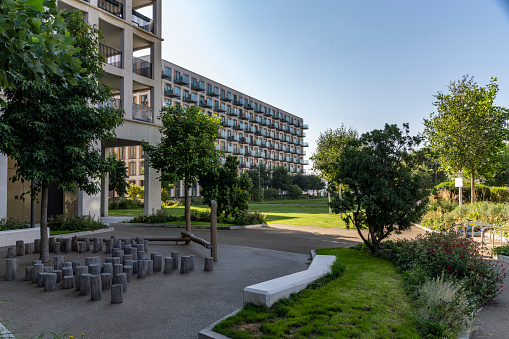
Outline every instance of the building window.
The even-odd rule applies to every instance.
[[[144,180],[140,180],[140,187],[144,187]]]
[[[137,96],[135,95],[133,95],[133,103],[137,104]]]
[[[144,161],[140,161],[139,164],[139,171],[140,175],[144,174]]]
[[[148,103],[148,95],[141,95],[141,105],[149,107],[147,106],[149,106]]]
[[[125,151],[124,147],[119,147],[118,150],[119,159],[125,160]]]
[[[169,99],[165,99],[165,105],[167,106],[171,106],[171,100]]]
[[[167,76],[168,76],[168,80],[172,81],[171,80],[171,72],[172,72],[171,68],[167,67],[164,67],[163,73]]]
[[[136,146],[129,146],[129,158],[132,159],[136,159]]]
[[[129,169],[128,167],[129,171],[129,176],[133,176],[136,175],[136,163],[134,162],[129,162]]]

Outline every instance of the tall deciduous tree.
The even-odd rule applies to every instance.
[[[128,185],[127,180],[128,176],[127,172],[126,163],[122,160],[117,158],[117,154],[113,154],[108,158],[112,165],[112,169],[109,173],[109,191],[114,191],[120,196],[127,194],[127,189]],[[113,204],[114,202],[115,196],[113,193]]]
[[[314,162],[312,167],[327,184],[328,189],[329,205],[331,201],[330,195],[332,192],[331,188],[337,187],[338,183],[334,181],[336,177],[336,164],[341,155],[341,151],[347,142],[358,138],[358,134],[356,130],[343,124],[335,130],[329,129],[322,133],[320,135],[317,141],[317,147],[310,159]],[[332,212],[331,208],[329,208],[329,214],[333,213]]]
[[[357,140],[349,140],[341,151],[341,155],[337,164],[336,176],[332,179],[349,187],[344,193],[342,198],[336,198],[331,202],[335,213],[341,212],[346,213],[343,219],[348,225],[353,225],[366,245],[374,252],[378,249],[380,242],[392,233],[404,230],[411,227],[411,223],[416,221],[423,212],[426,204],[422,202],[427,195],[427,187],[426,178],[423,178],[411,150],[420,143],[420,137],[412,137],[408,135],[409,131],[408,125],[404,124],[404,132],[395,125],[386,124],[384,130],[376,130],[364,134]],[[364,236],[361,231],[364,227],[368,227],[368,237]]]
[[[438,156],[438,160],[442,167],[452,173],[456,174],[461,171],[465,171],[471,178],[471,202],[475,202],[475,176],[484,175],[492,171],[496,162],[496,155],[504,145],[503,140],[508,138],[507,121],[509,117],[508,110],[494,105],[494,101],[499,89],[495,78],[491,78],[490,83],[485,87],[479,87],[472,77],[465,76],[460,80],[449,83],[449,93],[445,94],[440,92],[435,96],[437,100],[434,104],[438,111],[431,113],[430,119],[424,119],[425,129],[425,134],[431,148]]]
[[[270,186],[271,177],[271,173],[267,168],[265,164],[260,163],[257,167],[246,172],[250,178],[252,182],[251,195],[254,201],[263,200],[263,191]]]
[[[199,180],[201,188],[201,193],[206,203],[210,203],[213,199],[217,201],[217,212],[219,214],[224,212],[225,216],[233,215],[238,211],[243,210],[247,210],[249,201],[250,191],[253,185],[250,178],[246,172],[240,175],[238,169],[239,162],[234,156],[228,156],[224,165],[213,169],[207,173],[201,176]]]
[[[154,146],[144,142],[142,147],[149,156],[148,163],[151,167],[160,171],[162,181],[184,180],[185,196],[187,202],[192,183],[196,182],[201,175],[207,173],[219,163],[220,152],[216,148],[216,140],[221,120],[216,116],[210,117],[202,113],[199,107],[194,105],[187,108],[177,105],[175,106],[164,106],[161,111],[162,126],[160,130],[162,136],[159,144]],[[186,207],[186,221],[190,212]]]
[[[273,171],[272,173],[272,177],[270,186],[279,190],[281,196],[281,191],[287,191],[292,183],[292,178],[288,170],[283,166],[276,166]]]
[[[69,34],[63,13],[57,12],[56,0],[19,0],[15,1],[0,1],[0,88],[6,89],[15,87],[20,82],[15,80],[20,77],[26,80],[32,81],[32,86],[45,87],[48,82],[59,76],[61,81],[76,85],[73,74],[78,72],[80,68],[80,60],[73,54],[77,51],[73,42],[73,37]]]
[[[44,87],[36,85],[34,81],[19,76],[14,80],[15,86],[6,89],[7,105],[0,119],[0,150],[16,161],[16,173],[10,180],[15,181],[32,180],[35,186],[31,191],[32,197],[41,191],[41,260],[45,261],[49,260],[47,224],[48,186],[51,181],[56,183],[60,190],[73,190],[77,187],[91,195],[100,191],[100,183],[98,179],[111,170],[111,164],[107,159],[103,159],[95,142],[114,137],[114,128],[122,123],[123,112],[108,105],[99,105],[110,99],[111,89],[99,83],[103,70],[104,57],[99,54],[99,44],[100,32],[85,21],[80,11],[64,14],[73,43],[80,50],[75,55],[79,58],[83,67],[79,73],[71,74],[47,75],[48,81]],[[67,77],[74,77],[75,87],[67,81]]]

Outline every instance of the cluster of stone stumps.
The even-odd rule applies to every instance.
[[[109,238],[86,238],[81,241],[75,241],[74,246],[78,253],[82,253],[92,250],[93,254],[103,252],[103,244],[105,244],[105,253],[111,253],[112,257],[107,257],[102,264],[100,256],[86,257],[84,265],[79,261],[64,262],[64,255],[54,255],[53,260],[53,266],[46,266],[39,260],[32,260],[31,266],[25,266],[24,279],[33,283],[47,291],[55,291],[57,284],[61,284],[63,289],[74,289],[84,296],[90,295],[91,300],[101,300],[104,291],[111,290],[111,303],[122,303],[124,295],[127,291],[127,283],[135,276],[140,279],[161,271],[168,275],[179,268],[179,253],[175,251],[171,252],[171,257],[164,257],[157,252],[153,252],[148,255],[148,241],[140,237],[133,239],[119,239],[116,235]],[[68,253],[73,250],[72,238],[57,239],[49,237],[50,251],[58,253],[62,251]],[[14,256],[14,248],[9,248],[6,263],[6,281],[16,280],[18,261]],[[36,239],[35,243],[23,245],[23,241],[16,241],[16,254],[19,256],[40,251],[40,240]],[[180,273],[185,274],[195,269],[195,256],[191,255],[181,256]],[[213,257],[205,257],[204,270],[210,272],[213,268]]]

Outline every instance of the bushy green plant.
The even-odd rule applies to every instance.
[[[273,188],[268,188],[263,190],[263,194],[264,200],[268,201],[275,200],[279,199],[279,192],[277,189]]]
[[[0,231],[13,230],[28,228],[30,228],[30,224],[26,221],[14,217],[11,217],[7,218],[1,218],[0,221]]]
[[[299,186],[295,185],[290,185],[287,191],[287,197],[290,199],[298,199],[302,198],[303,192],[301,188]]]
[[[183,218],[171,214],[164,210],[159,210],[155,213],[148,216],[141,214],[131,220],[132,223],[162,223],[183,220]]]
[[[491,251],[494,254],[506,256],[509,256],[509,245],[505,245],[507,246],[501,246],[493,248]]]
[[[128,197],[131,200],[144,200],[144,187],[141,187],[134,184],[131,184],[127,187]]]
[[[491,196],[491,192],[490,187],[480,184],[475,184],[475,190],[476,200],[489,201]],[[451,181],[445,182],[439,184],[435,186],[433,190],[433,194],[438,195],[438,193],[444,189],[448,190],[452,194],[457,195],[459,188],[455,187],[455,183]],[[464,182],[464,185],[462,189],[462,196],[464,201],[470,201],[471,195],[471,191],[470,182]]]
[[[264,224],[266,223],[265,219],[266,217],[267,216],[257,211],[253,211],[243,210],[237,212],[234,217],[234,223],[238,225],[247,225]]]
[[[427,233],[423,235],[418,235],[414,240],[401,240],[388,244],[386,249],[391,255],[387,257],[404,271],[416,266],[420,267],[425,271],[428,278],[435,278],[444,274],[448,278],[462,281],[467,297],[477,305],[493,301],[497,295],[501,293],[502,284],[506,275],[505,270],[491,261],[484,259],[480,252],[480,244],[469,238],[465,238],[454,232],[444,232],[440,233]]]
[[[122,197],[115,199],[115,201],[111,200],[109,204],[109,208],[110,210],[119,209],[126,209],[139,207],[144,205],[143,201],[138,199],[130,199]]]
[[[48,227],[53,231],[71,231],[75,232],[86,231],[92,231],[109,227],[100,221],[100,219],[96,220],[92,217],[88,215],[80,216],[70,216],[58,215],[48,219]]]
[[[509,188],[507,187],[491,187],[491,200],[492,202],[501,203],[509,203]]]
[[[191,205],[204,205],[204,199],[201,197],[197,197],[193,196],[192,198],[191,196]]]

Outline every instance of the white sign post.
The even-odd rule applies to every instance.
[[[463,180],[460,176],[459,178],[455,178],[455,187],[458,187],[459,189],[459,206],[462,206],[462,194]]]

